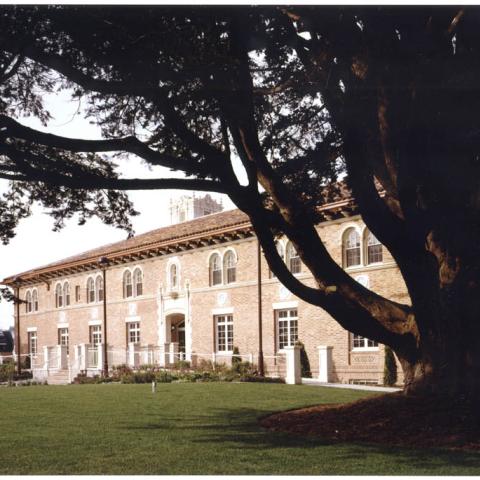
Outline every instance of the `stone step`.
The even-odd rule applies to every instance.
[[[59,370],[61,371],[53,372],[49,372],[49,374],[47,378],[47,382],[50,384],[58,384],[56,385],[64,384],[68,384],[69,382],[69,375],[68,370]]]

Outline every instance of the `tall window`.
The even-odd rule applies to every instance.
[[[37,355],[37,332],[35,331],[33,332],[28,332],[28,343],[29,355],[34,359]]]
[[[56,286],[55,295],[55,302],[56,308],[61,308],[63,305],[63,290],[61,284],[57,284]]]
[[[140,322],[128,322],[127,325],[127,342],[129,343],[133,343],[137,344],[140,343]]]
[[[214,253],[210,258],[209,269],[210,281],[210,285],[218,285],[222,283],[222,270],[220,258],[220,254]]]
[[[34,289],[32,293],[32,303],[33,311],[38,311],[38,305],[39,307],[38,298],[38,293],[37,289]]]
[[[301,271],[301,262],[297,252],[295,248],[291,242],[288,242],[286,251],[287,261],[287,265],[289,269],[293,274],[300,273]]]
[[[179,280],[178,271],[178,267],[175,263],[170,266],[169,277],[170,289],[174,290],[178,289]]]
[[[103,301],[104,297],[104,293],[103,278],[101,275],[98,275],[95,280],[95,285],[96,297],[97,301]]]
[[[298,316],[297,309],[283,309],[276,311],[278,338],[278,348],[282,349],[289,346],[293,346],[298,339]]]
[[[124,298],[129,298],[133,296],[132,275],[130,271],[128,270],[127,269],[124,273],[123,278],[123,286]]]
[[[67,347],[67,355],[69,352],[69,332],[68,328],[59,328],[58,331],[58,344]]]
[[[228,353],[233,352],[233,315],[218,315],[214,317],[216,325],[216,348],[217,352],[221,352]]]
[[[285,261],[285,251],[282,242],[278,241],[275,243],[278,254],[282,260],[283,261]],[[274,278],[275,276],[276,275],[272,272],[274,271],[269,270],[269,278]]]
[[[70,292],[69,283],[67,282],[65,282],[63,286],[63,290],[64,304],[66,306],[70,305]]]
[[[80,302],[81,298],[81,293],[80,285],[76,285],[75,288],[75,300],[76,302]]]
[[[224,263],[224,275],[225,283],[229,284],[230,283],[234,283],[236,280],[236,261],[234,252],[229,250],[225,254],[223,261]]]
[[[32,310],[32,295],[31,291],[27,291],[26,296],[26,300],[25,307],[26,313],[30,313]]]
[[[95,283],[93,278],[89,277],[87,281],[87,302],[90,303],[94,303],[95,301]]]
[[[361,257],[360,236],[354,228],[350,228],[345,232],[343,242],[343,252],[344,266],[348,267],[360,265],[361,261]]]
[[[90,344],[95,345],[100,345],[102,342],[102,334],[101,325],[93,325],[89,327],[89,330]]]
[[[134,271],[133,276],[135,288],[135,296],[141,296],[143,293],[143,276],[142,272],[140,268],[136,268]]]
[[[369,264],[382,262],[383,260],[382,244],[378,240],[370,231],[366,232],[367,263]]]
[[[354,349],[365,349],[378,348],[378,342],[374,341],[362,336],[358,335],[352,334],[352,345]]]

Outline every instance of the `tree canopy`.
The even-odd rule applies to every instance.
[[[0,178],[11,179],[11,191],[0,203],[3,239],[10,237],[17,219],[28,214],[28,203],[36,199],[53,208],[59,225],[75,211],[86,217],[96,213],[105,221],[127,227],[131,206],[121,190],[179,188],[226,193],[250,218],[270,266],[280,280],[299,297],[326,310],[346,329],[391,346],[402,362],[409,388],[480,391],[478,244],[480,196],[479,179],[479,34],[477,8],[449,7],[144,7],[13,6],[0,8]],[[401,304],[378,295],[356,282],[330,257],[315,227],[320,207],[338,194],[341,173],[368,228],[391,252],[403,275],[413,304]],[[27,128],[20,122],[23,115],[34,115],[47,125],[51,114],[43,106],[41,92],[53,92],[67,88],[84,105],[89,118],[101,128],[103,138],[96,140],[62,137]],[[121,162],[124,155],[136,155],[147,163],[185,172],[184,179],[119,178],[112,161]],[[275,236],[281,233],[290,239],[315,280],[315,287],[306,285],[290,273],[275,249]],[[232,159],[240,160],[248,180],[240,182],[233,168]]]

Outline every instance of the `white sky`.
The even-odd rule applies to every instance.
[[[16,235],[7,246],[0,245],[0,280],[8,276],[64,258],[104,244],[124,240],[127,235],[125,231],[104,225],[95,218],[87,221],[86,225],[78,226],[75,218],[71,219],[60,232],[53,232],[53,219],[47,215],[41,207],[36,207],[32,216],[22,221],[16,231]],[[29,126],[69,137],[93,139],[101,138],[98,128],[91,124],[80,115],[75,115],[79,102],[70,102],[68,91],[46,97],[47,107],[53,117],[47,129],[43,128],[37,120],[32,118],[20,119],[21,123]],[[129,192],[129,196],[140,215],[132,218],[135,233],[139,234],[169,224],[170,219],[168,208],[170,198],[179,196],[188,192],[175,190],[165,191],[137,191]],[[167,176],[182,176],[179,172],[175,173],[158,167],[150,171],[135,157],[131,157],[128,161],[121,163],[119,170],[124,177],[159,177],[162,173]],[[2,300],[0,304],[0,329],[13,325],[13,305]],[[222,200],[225,209],[235,208],[227,196],[211,194],[214,198]],[[0,192],[5,191],[6,181],[0,179]]]

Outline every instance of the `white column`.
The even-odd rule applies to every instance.
[[[96,368],[103,371],[103,348],[103,344],[99,344],[94,347],[97,349],[97,355],[98,360]]]
[[[332,365],[332,351],[333,347],[329,346],[318,346],[319,362],[319,374],[318,381],[327,383],[331,381]]]
[[[49,369],[49,355],[48,346],[44,346],[43,348],[44,362],[44,369],[47,370]]]
[[[300,346],[293,346],[291,347],[286,347],[284,348],[286,356],[286,375],[285,382],[288,384],[301,384],[301,374],[300,351]]]
[[[77,345],[75,350],[76,356],[78,360],[78,365],[80,370],[85,371],[87,370],[87,345],[83,343],[78,345]]]
[[[136,361],[135,357],[138,349],[137,345],[133,343],[129,343],[128,346],[128,365],[131,367],[136,367]]]
[[[170,355],[169,362],[170,364],[174,364],[178,359],[178,343],[176,342],[171,342],[169,351]]]
[[[191,303],[191,298],[190,285],[188,281],[186,283],[186,291],[187,299],[186,304],[185,327],[185,346],[186,360],[191,362],[192,358],[191,353],[192,355],[192,326]]]
[[[59,369],[65,369],[68,367],[67,354],[67,346],[65,345],[57,345],[57,354],[58,364],[57,364]]]

